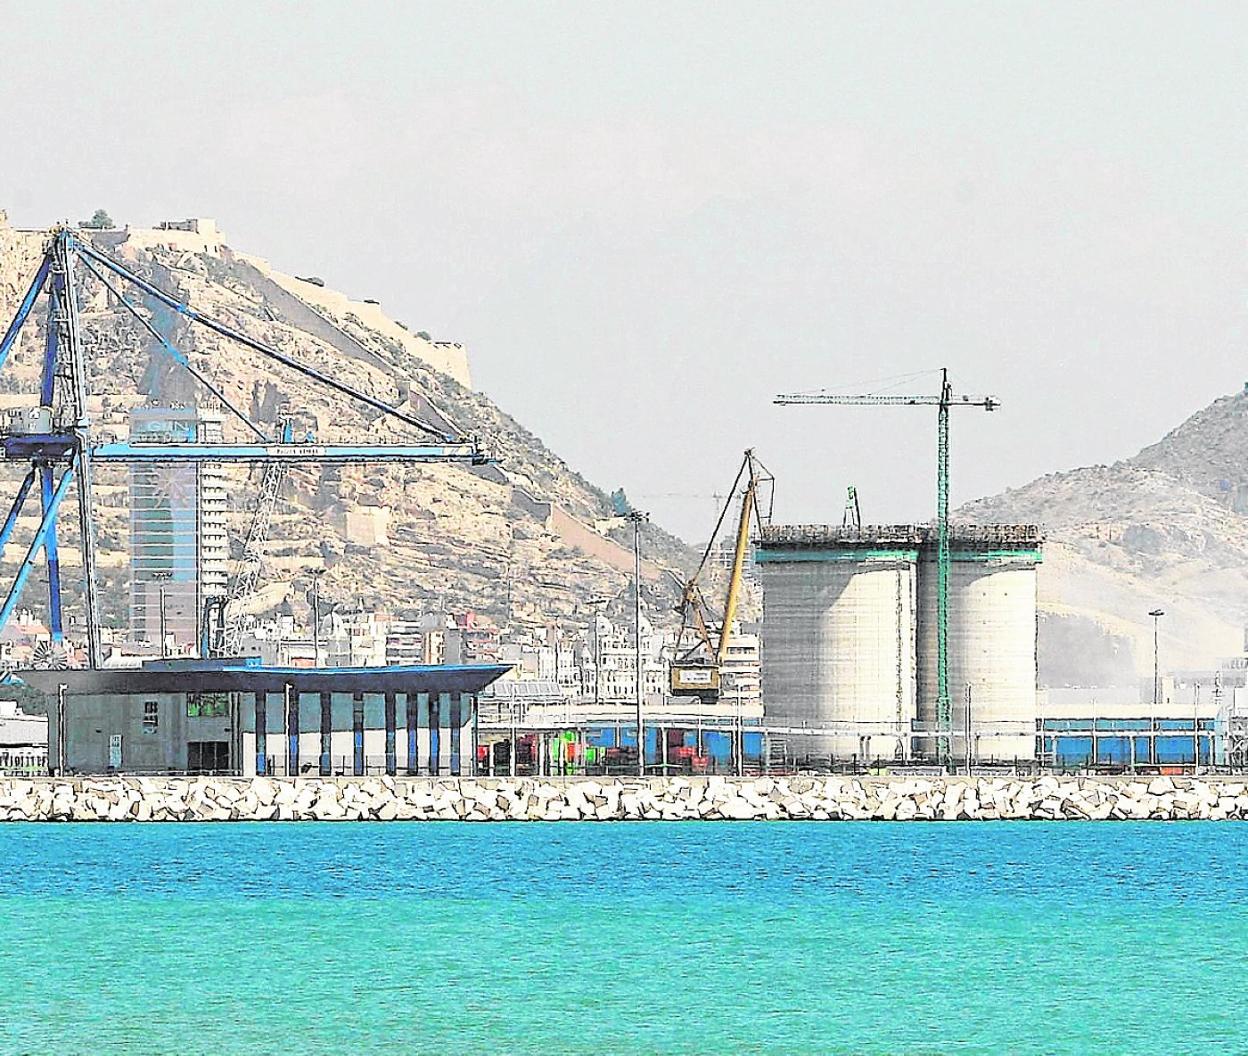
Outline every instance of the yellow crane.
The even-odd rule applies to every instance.
[[[682,590],[677,610],[683,619],[670,669],[670,689],[673,695],[696,696],[704,701],[713,702],[718,699],[722,668],[727,654],[732,625],[739,605],[744,567],[748,552],[751,524],[764,521],[759,502],[760,487],[775,480],[755,457],[752,450],[747,449],[729,494],[734,496],[744,480],[745,484],[740,509],[728,585],[721,618],[716,629],[709,617],[710,610],[699,584],[707,565],[731,503],[725,503],[694,576],[685,581],[669,571]],[[686,649],[685,640],[688,634],[692,634],[693,644]]]

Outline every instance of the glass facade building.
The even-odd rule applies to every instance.
[[[165,647],[173,651],[196,642],[205,600],[226,594],[228,567],[227,505],[224,471],[219,464],[134,464],[130,478],[130,554],[131,558],[130,633],[133,641],[160,645],[162,616],[165,628]],[[130,439],[134,443],[222,442],[221,413],[192,406],[141,406],[130,411]]]

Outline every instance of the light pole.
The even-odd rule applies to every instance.
[[[634,647],[635,669],[635,697],[639,776],[645,776],[645,743],[643,721],[643,677],[641,639],[641,603],[640,584],[641,580],[640,529],[641,524],[648,519],[648,514],[633,509],[627,516],[633,525],[634,574]]]
[[[67,742],[66,725],[66,695],[68,687],[67,683],[59,683],[57,692],[56,755],[55,775],[60,776],[66,773],[67,765],[65,759]]]
[[[1154,674],[1153,697],[1154,717],[1160,703],[1161,687],[1159,669],[1159,620],[1166,614],[1158,607],[1148,613],[1153,618],[1154,626]]]
[[[1199,731],[1199,708],[1201,684],[1198,680],[1194,685],[1193,724],[1193,747],[1194,751],[1193,774],[1199,774],[1200,758]]]
[[[509,776],[513,778],[517,776],[517,756],[518,733],[516,706],[515,697],[510,697],[510,715],[511,723],[509,753]]]
[[[163,660],[167,655],[167,595],[165,582],[171,580],[172,572],[154,572],[152,578],[159,582],[158,594],[159,602],[159,616],[158,621],[160,645],[160,656]]]
[[[735,704],[736,730],[736,776],[742,777],[744,772],[744,740],[742,702],[740,687],[734,674],[731,679]]]
[[[968,682],[965,687],[965,719],[964,742],[966,772],[969,778],[971,774],[973,762],[972,753],[972,720],[971,716],[972,698],[972,686]]]
[[[601,666],[600,635],[598,623],[599,619],[602,615],[602,610],[612,600],[610,596],[598,594],[590,597],[588,602],[592,609],[591,624],[592,655],[594,671],[594,688],[593,702],[596,707],[601,703]]]
[[[304,571],[312,577],[312,630],[314,650],[314,667],[320,667],[319,624],[319,585],[321,578],[325,573],[325,569],[308,568]]]

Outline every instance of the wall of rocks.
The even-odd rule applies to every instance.
[[[122,777],[0,779],[0,821],[464,820],[469,821],[666,820],[1160,820],[1248,818],[1248,778],[899,778],[727,778],[573,779],[214,778]]]

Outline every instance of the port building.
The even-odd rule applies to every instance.
[[[505,665],[424,665],[351,668],[264,667],[256,658],[217,660],[151,660],[136,669],[22,671],[21,678],[49,696],[48,765],[54,772],[155,774],[199,772],[241,775],[469,775],[475,772],[478,694],[510,669]]]
[[[891,761],[932,758],[935,754],[937,722],[936,532],[924,525],[843,527],[770,525],[763,528],[755,555],[763,591],[762,673],[766,725],[805,731],[809,754],[844,759]],[[953,526],[948,611],[949,682],[952,714],[951,753],[955,759],[1030,760],[1036,756],[1037,684],[1036,651],[1036,569],[1042,558],[1040,529],[1033,525]]]

